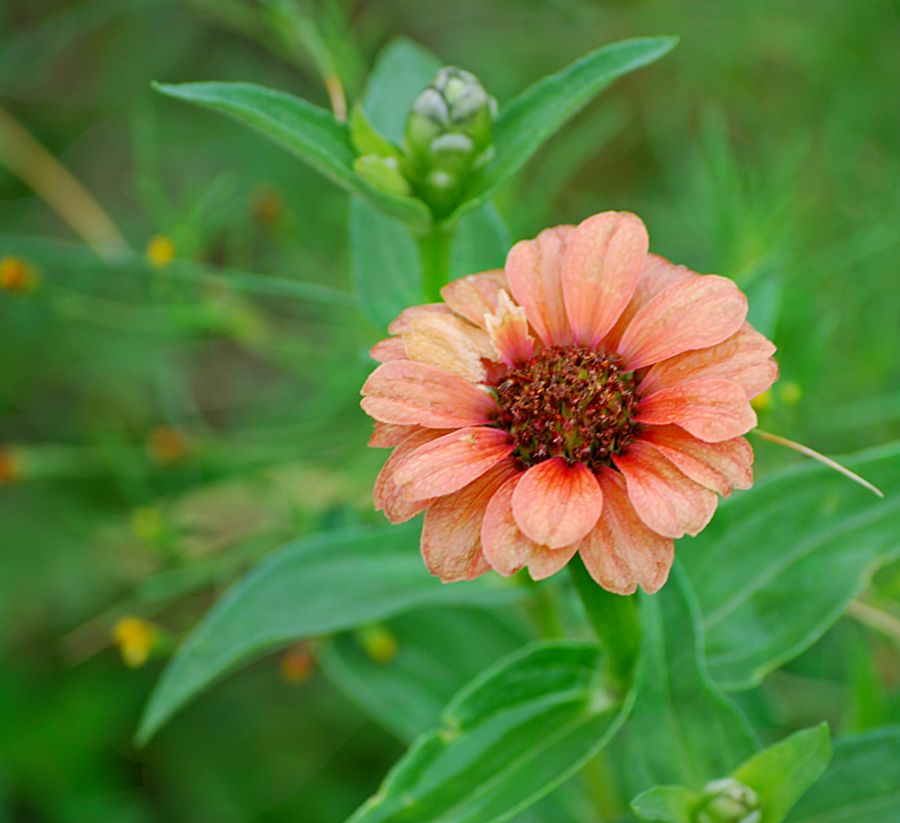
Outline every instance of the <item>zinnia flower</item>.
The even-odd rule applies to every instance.
[[[612,593],[655,592],[664,584],[673,560],[673,539],[700,532],[713,516],[718,497],[751,486],[753,453],[744,436],[757,422],[749,400],[767,389],[777,377],[773,345],[746,322],[747,298],[729,278],[699,274],[648,253],[648,235],[642,220],[630,213],[604,212],[573,226],[557,226],[512,247],[504,269],[462,277],[441,290],[445,302],[408,308],[388,327],[392,337],[373,346],[372,355],[382,363],[364,384],[362,407],[377,423],[369,445],[395,448],[376,481],[374,503],[396,524],[425,511],[420,547],[427,567],[444,581],[471,579],[491,569],[508,576],[526,566],[535,580],[557,573],[578,551],[593,578]]]

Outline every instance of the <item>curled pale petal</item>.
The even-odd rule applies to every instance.
[[[509,576],[527,566],[532,579],[539,580],[551,576],[563,568],[575,553],[578,544],[558,549],[552,549],[536,543],[525,536],[516,524],[512,509],[512,494],[522,475],[517,474],[506,481],[494,495],[487,508],[482,525],[481,536],[482,548],[486,559],[493,569],[504,576]]]
[[[485,328],[485,315],[495,311],[500,290],[509,288],[503,270],[492,270],[466,276],[452,281],[441,289],[441,295],[452,310],[477,326]]]
[[[542,341],[548,345],[563,345],[573,342],[566,312],[562,287],[562,262],[568,240],[576,228],[572,226],[562,225],[542,231],[535,239],[520,241],[513,246],[507,257],[505,270],[511,292],[517,303],[524,308],[528,319]]]
[[[753,478],[752,467],[754,456],[752,448],[745,438],[739,437],[715,443],[708,443],[698,439],[677,426],[650,426],[642,433],[641,438],[655,447],[690,479],[725,496],[729,495],[733,488],[746,489],[751,487]]]
[[[462,318],[452,314],[439,314],[431,313],[414,318],[409,324],[409,328],[402,336],[407,356],[411,360],[428,364],[457,375],[473,383],[484,381],[485,371],[480,358],[491,358],[495,355],[490,339],[486,333]]]
[[[424,445],[411,454],[395,472],[394,480],[408,499],[426,499],[450,494],[468,484],[510,455],[515,447],[510,440],[508,433],[499,429],[483,427],[468,427],[451,432]]]
[[[651,529],[664,537],[677,538],[687,534],[695,535],[705,527],[715,511],[717,499],[715,493],[694,482],[681,472],[655,448],[638,440],[630,445],[623,454],[614,456],[613,461],[624,477],[630,502],[641,520]]]
[[[667,579],[674,557],[673,539],[662,536],[645,525],[632,506],[621,475],[611,469],[603,468],[598,478],[604,497],[604,508],[602,516],[594,528],[582,542],[579,551],[589,573],[604,588],[617,594],[632,594],[639,584],[642,589],[651,594],[659,590]]]
[[[372,417],[382,422],[403,425],[420,425],[432,428],[451,428],[488,423],[497,407],[493,397],[462,378],[430,365],[404,360],[396,360],[380,365],[368,378],[362,389],[363,399],[360,406]]]
[[[555,457],[530,467],[516,486],[512,498],[513,512],[517,524],[525,535],[536,543],[556,549],[571,545],[581,539],[595,525],[603,504],[602,492],[593,473],[582,462],[569,466],[563,457]]]
[[[445,582],[472,579],[488,571],[490,567],[483,555],[480,538],[482,521],[489,502],[500,486],[511,476],[518,472],[514,459],[509,458],[491,469],[472,483],[458,491],[434,501],[427,509],[422,530],[420,546],[423,558],[429,570]]]
[[[535,343],[529,332],[528,322],[524,308],[513,304],[506,292],[501,290],[496,313],[487,315],[485,319],[487,332],[501,361],[510,366],[526,361],[533,355]]]
[[[419,317],[436,314],[440,315],[452,313],[452,309],[444,303],[432,303],[419,305],[406,308],[387,327],[388,332],[393,335],[398,335],[408,331],[413,320]]]
[[[563,263],[562,283],[567,314],[576,341],[593,347],[613,328],[632,297],[646,259],[649,241],[645,225],[636,215],[625,212],[605,212],[587,219],[577,227],[568,242]]]
[[[649,253],[645,261],[634,294],[617,322],[604,341],[604,346],[607,350],[616,351],[618,343],[634,316],[647,302],[664,289],[677,282],[702,277],[684,266],[674,264],[659,255]]]
[[[383,510],[388,519],[395,524],[404,522],[412,518],[426,507],[431,502],[427,500],[411,501],[405,496],[395,480],[396,471],[403,465],[405,460],[421,446],[444,435],[442,430],[415,428],[397,447],[385,463],[376,480],[373,492],[373,499],[376,511]]]
[[[744,322],[748,308],[747,298],[730,279],[713,275],[706,275],[675,282],[654,296],[636,313],[617,346],[617,350],[624,358],[628,369],[641,368],[687,351],[709,347],[721,342],[737,332]]]
[[[757,424],[756,416],[744,391],[738,383],[723,379],[690,381],[656,391],[640,400],[635,418],[637,422],[652,425],[662,425],[674,423],[700,439],[709,442],[720,442],[745,434]]]
[[[778,377],[778,367],[771,358],[777,348],[770,341],[745,322],[736,333],[724,341],[709,348],[684,353],[657,363],[650,368],[642,382],[642,391],[649,393],[695,379],[723,378],[733,380],[741,385],[748,397],[752,398],[769,388]]]
[[[374,421],[374,426],[373,431],[368,441],[369,447],[382,448],[392,448],[398,446],[411,434],[421,428],[417,426],[410,426],[389,424],[378,421]]]
[[[382,340],[374,344],[369,350],[369,354],[372,359],[382,363],[392,360],[407,359],[407,355],[403,340],[399,337],[391,337]]]

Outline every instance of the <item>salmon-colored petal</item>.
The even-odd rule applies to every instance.
[[[752,448],[745,438],[739,437],[716,443],[708,443],[698,439],[677,426],[650,426],[642,433],[641,438],[655,447],[690,479],[725,496],[729,495],[733,488],[746,489],[751,487],[753,479],[752,467],[754,456]]]
[[[392,360],[407,359],[407,353],[402,339],[398,337],[391,337],[382,340],[374,344],[369,350],[369,354],[372,359],[382,363]]]
[[[472,579],[488,571],[490,567],[483,555],[480,538],[482,521],[489,502],[495,493],[506,480],[519,471],[513,459],[509,458],[491,469],[475,481],[459,491],[436,500],[427,509],[422,530],[420,546],[423,558],[429,570],[445,582]]]
[[[778,367],[771,358],[777,348],[770,341],[745,322],[739,331],[726,340],[709,348],[684,353],[657,363],[650,368],[642,382],[642,391],[649,393],[690,380],[721,378],[733,380],[742,386],[748,397],[752,398],[769,388],[778,377]]]
[[[496,409],[496,403],[493,397],[462,378],[430,365],[404,360],[396,360],[380,365],[368,378],[362,389],[363,399],[360,406],[372,417],[382,422],[403,425],[420,425],[432,428],[451,428],[488,423]]]
[[[657,294],[674,283],[702,277],[684,266],[674,264],[662,257],[651,253],[647,257],[640,275],[634,294],[619,319],[604,340],[604,347],[609,351],[616,351],[618,343],[636,313]]]
[[[517,303],[524,308],[528,319],[542,341],[548,345],[563,345],[573,342],[564,303],[562,285],[562,262],[568,241],[575,230],[574,226],[562,225],[542,231],[535,239],[517,242],[509,252],[505,268],[510,290]]]
[[[479,427],[468,427],[451,432],[424,445],[411,454],[395,472],[394,480],[405,496],[412,500],[426,499],[450,494],[475,480],[493,466],[505,459],[515,448],[507,432],[495,428]]]
[[[673,539],[662,536],[646,526],[636,513],[629,499],[622,476],[611,469],[603,468],[598,479],[604,495],[604,511],[598,523],[581,544],[579,551],[589,573],[602,586],[610,591],[621,594],[632,594],[639,584],[644,591],[652,594],[659,590],[667,579],[674,557]]]
[[[538,544],[526,537],[516,524],[512,508],[512,498],[515,487],[524,475],[520,473],[507,480],[493,496],[487,508],[482,525],[481,536],[482,548],[486,559],[493,569],[504,576],[511,576],[527,565],[532,579],[541,580],[554,574],[565,566],[577,550],[578,544],[558,549],[552,549]]]
[[[640,400],[635,418],[637,422],[652,425],[676,424],[700,439],[709,442],[720,442],[745,434],[757,424],[756,416],[745,393],[739,384],[730,380],[714,379],[710,380],[695,380],[662,389]]]
[[[441,295],[452,310],[480,328],[485,328],[485,315],[495,311],[500,290],[509,288],[503,270],[492,270],[466,276],[452,281],[441,289]]]
[[[688,478],[651,445],[638,440],[630,445],[626,452],[612,459],[624,477],[629,500],[641,520],[651,529],[664,537],[677,538],[687,534],[695,535],[707,525],[715,510],[717,499],[715,493],[701,486]]]
[[[632,297],[646,259],[649,241],[645,225],[636,215],[625,212],[605,212],[587,219],[578,226],[568,242],[563,263],[562,283],[566,310],[576,342],[593,347],[613,328]]]
[[[388,424],[378,421],[374,421],[374,426],[372,434],[367,442],[370,447],[381,448],[392,448],[399,445],[410,435],[421,427]]]
[[[650,299],[635,315],[619,342],[617,350],[624,358],[628,369],[641,368],[687,351],[709,347],[721,342],[737,332],[744,322],[748,308],[747,298],[731,280],[713,274],[679,281],[669,286]]]
[[[602,493],[594,475],[583,463],[577,463],[569,467],[563,457],[555,457],[530,467],[525,473],[513,492],[512,503],[516,523],[525,535],[536,543],[555,549],[570,545],[581,539],[595,525],[603,504]]]
[[[480,358],[493,358],[494,350],[489,337],[484,331],[456,315],[431,313],[414,318],[409,324],[409,328],[402,336],[406,354],[410,360],[427,364],[457,375],[472,383],[484,381],[486,373]]]
[[[530,333],[528,323],[524,309],[512,303],[507,293],[502,290],[496,312],[486,316],[486,328],[499,359],[508,366],[527,361],[534,354],[535,342]]]
[[[442,430],[417,428],[400,443],[385,463],[376,480],[373,492],[373,498],[376,511],[383,510],[388,519],[395,524],[404,522],[412,518],[426,507],[431,502],[427,500],[411,501],[405,496],[395,480],[395,474],[409,456],[421,446],[444,435]]]
[[[440,315],[452,313],[452,309],[444,303],[432,303],[413,306],[403,310],[398,317],[388,325],[387,329],[390,334],[394,335],[398,335],[408,331],[411,325],[412,321],[419,317],[436,314]]]

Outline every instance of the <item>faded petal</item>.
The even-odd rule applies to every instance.
[[[505,268],[510,290],[517,303],[524,308],[528,319],[542,341],[548,345],[565,345],[572,341],[568,318],[566,314],[562,286],[562,262],[567,243],[575,230],[574,226],[563,225],[542,231],[535,239],[517,242],[509,252]]]
[[[394,479],[406,497],[415,500],[438,497],[452,493],[475,480],[493,466],[505,459],[515,448],[506,432],[499,429],[483,427],[470,427],[454,431],[427,443],[411,454],[395,472]]]
[[[430,313],[413,319],[402,338],[407,356],[411,360],[428,364],[457,375],[472,383],[484,381],[486,373],[480,358],[492,358],[494,354],[490,339],[485,332],[456,315]]]
[[[403,425],[420,425],[432,428],[451,428],[488,423],[497,406],[493,397],[462,378],[430,365],[404,360],[396,360],[380,365],[368,378],[362,389],[363,399],[360,406],[372,417],[382,422]]]
[[[509,288],[503,270],[492,270],[466,276],[452,281],[441,289],[441,295],[452,310],[480,328],[485,328],[485,315],[495,311],[500,290]]]
[[[370,447],[381,448],[393,448],[403,442],[410,435],[421,427],[389,424],[378,421],[374,421],[374,426],[372,434],[367,442]]]
[[[525,536],[516,524],[512,508],[512,498],[515,488],[523,474],[517,474],[506,481],[494,495],[488,505],[482,525],[481,539],[484,555],[493,569],[504,576],[511,576],[527,565],[532,579],[540,580],[550,576],[562,569],[574,555],[578,544],[558,549],[552,549],[536,543]]]
[[[635,418],[637,422],[652,425],[662,425],[674,423],[705,442],[720,442],[745,434],[757,424],[756,416],[745,393],[739,384],[731,380],[713,379],[709,380],[694,380],[659,390],[640,400]]]
[[[603,502],[602,493],[593,473],[581,462],[569,467],[563,457],[555,457],[530,467],[516,486],[512,499],[514,517],[521,531],[534,542],[555,549],[570,545],[580,540],[594,525],[599,517]]]
[[[563,264],[562,282],[566,309],[575,340],[593,347],[613,328],[632,297],[646,259],[649,241],[645,225],[636,215],[625,212],[605,212],[586,219],[577,227],[568,243]]]
[[[382,363],[392,360],[407,359],[407,353],[402,339],[398,337],[391,337],[382,340],[374,344],[369,350],[369,354],[372,359]]]
[[[737,332],[745,320],[748,308],[747,298],[730,279],[713,275],[706,275],[679,281],[667,287],[647,302],[636,314],[621,338],[617,350],[624,358],[629,369],[641,368],[687,351],[709,347],[721,342]]]
[[[436,314],[440,315],[452,313],[452,309],[444,303],[434,303],[412,306],[404,309],[397,318],[388,325],[387,329],[390,334],[397,335],[404,333],[410,329],[412,321],[419,317]]]
[[[383,510],[390,521],[395,524],[407,521],[424,509],[431,502],[427,500],[411,501],[405,496],[395,480],[395,474],[409,456],[421,446],[444,435],[444,431],[418,428],[400,443],[385,463],[376,480],[373,492],[373,499],[376,511]]]
[[[648,393],[691,380],[721,378],[732,380],[740,384],[748,396],[752,398],[769,388],[779,375],[777,365],[771,358],[777,348],[770,341],[745,322],[736,333],[724,341],[709,348],[684,353],[659,362],[652,366],[642,382],[642,389]]]
[[[589,573],[603,588],[618,594],[632,594],[639,584],[643,590],[652,594],[659,590],[667,579],[674,557],[674,546],[671,538],[664,537],[646,526],[638,516],[629,500],[624,481],[620,474],[604,467],[598,477],[604,496],[604,508],[602,516],[594,528],[582,542],[579,551]]]
[[[501,485],[510,477],[518,472],[514,461],[510,458],[495,466],[471,484],[458,491],[434,501],[426,511],[421,537],[421,552],[426,565],[431,572],[445,582],[473,579],[491,568],[483,556],[480,537],[482,521],[489,502]]]
[[[509,366],[529,360],[534,352],[535,342],[530,333],[525,311],[522,307],[513,304],[506,292],[502,290],[496,312],[485,317],[487,331],[500,360]]]
[[[624,477],[630,502],[641,520],[651,529],[664,537],[679,538],[686,533],[695,535],[707,525],[715,510],[717,499],[715,493],[701,486],[685,476],[653,447],[639,440],[630,445],[626,452],[612,459]]]
[[[745,438],[739,437],[715,443],[708,443],[698,439],[677,426],[650,426],[642,433],[642,439],[656,448],[690,479],[725,496],[729,495],[733,488],[746,489],[751,487],[753,479],[752,467],[754,456],[752,448]]]

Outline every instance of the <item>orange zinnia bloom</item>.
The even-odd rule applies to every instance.
[[[395,448],[379,475],[374,492],[375,504],[396,524],[426,510],[420,546],[427,567],[444,581],[471,579],[491,569],[508,576],[526,566],[535,580],[557,573],[578,551],[594,580],[613,593],[655,592],[665,583],[673,558],[673,539],[703,530],[714,513],[718,496],[751,486],[753,451],[743,436],[757,423],[749,400],[767,389],[777,377],[773,344],[746,323],[747,298],[729,278],[695,273],[648,252],[648,235],[642,220],[630,213],[604,212],[575,225],[552,228],[511,248],[504,269],[476,274],[452,282],[441,291],[445,302],[406,309],[389,327],[392,337],[373,346],[372,357],[382,362],[363,386],[362,408],[377,421],[370,445]]]

